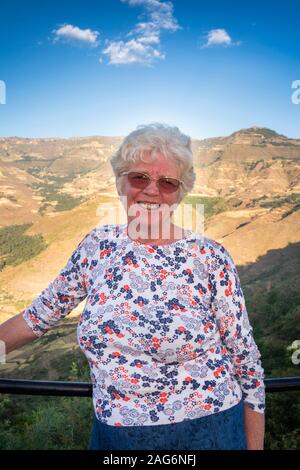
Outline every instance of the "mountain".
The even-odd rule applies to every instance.
[[[77,244],[90,229],[101,223],[124,223],[126,219],[118,201],[113,174],[108,159],[121,143],[122,137],[92,137],[65,139],[27,139],[13,138],[0,138],[0,321],[16,313],[31,301],[58,273]],[[300,242],[300,139],[290,139],[268,128],[252,127],[248,129],[242,129],[228,136],[192,141],[197,180],[193,191],[182,203],[192,203],[194,214],[198,204],[204,204],[204,235],[222,243],[229,251],[238,265],[245,266],[270,252],[283,249],[290,244]],[[202,227],[192,227],[197,230]]]
[[[194,220],[200,204],[204,205],[204,235],[222,243],[232,255],[238,270],[255,339],[258,344],[267,377],[297,376],[300,367],[292,363],[289,347],[300,335],[300,139],[290,139],[268,128],[250,127],[226,136],[192,141],[197,180],[193,192],[185,198],[182,204],[192,205]],[[73,250],[86,233],[98,224],[125,222],[126,218],[120,207],[108,158],[121,142],[122,138],[96,137],[69,139],[22,139],[14,137],[0,139],[0,322],[20,312],[43,290],[65,264]],[[89,399],[30,397],[11,396],[4,396],[0,408],[0,418],[3,423],[0,438],[2,448],[84,448],[88,438],[86,425],[91,413]],[[76,342],[76,323],[84,305],[83,301],[68,317],[40,339],[10,353],[0,372],[0,377],[44,380],[89,380],[88,365]],[[267,394],[267,449],[299,449],[299,399],[294,393]],[[65,429],[77,429],[65,444]],[[41,434],[48,439],[40,443]],[[192,228],[201,232],[201,225]],[[33,443],[26,437],[34,435]]]
[[[231,136],[238,135],[250,135],[254,136],[254,135],[266,138],[272,138],[281,137],[286,138],[286,136],[279,134],[275,131],[265,127],[253,126],[249,128],[242,129],[231,134]]]
[[[23,223],[30,221],[39,223],[45,213],[63,210],[74,207],[94,194],[113,184],[111,170],[107,159],[120,143],[122,139],[117,137],[99,137],[64,139],[27,139],[15,138],[0,138],[0,204],[1,226],[11,225],[17,221]]]
[[[249,129],[244,129],[234,133],[229,136],[215,139],[207,139],[197,142],[194,148],[196,167],[200,170],[198,175],[197,188],[201,192],[212,196],[219,195],[228,197],[232,194],[239,195],[245,205],[253,199],[263,196],[273,196],[277,194],[283,194],[300,191],[300,139],[289,139],[269,129],[253,127]]]

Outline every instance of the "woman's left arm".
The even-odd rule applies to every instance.
[[[245,430],[246,438],[247,450],[263,450],[264,448],[265,421],[265,417],[264,413],[259,413],[255,411],[249,406],[246,403],[244,406],[244,412]]]
[[[212,257],[213,263],[210,272],[210,284],[212,299],[212,308],[216,318],[216,322],[222,342],[225,346],[231,358],[234,369],[234,376],[239,383],[242,391],[244,403],[245,430],[247,442],[247,449],[256,450],[263,449],[264,433],[265,390],[264,381],[264,372],[261,362],[261,356],[253,337],[253,330],[250,324],[243,294],[236,268],[231,256],[223,246],[217,243]]]

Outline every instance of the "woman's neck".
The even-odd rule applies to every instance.
[[[186,238],[187,232],[182,228],[177,226],[172,223],[170,223],[168,228],[165,224],[164,229],[156,227],[156,231],[154,227],[148,226],[143,227],[139,230],[130,230],[130,222],[127,226],[128,232],[128,236],[134,241],[145,244],[153,244],[162,245],[169,244],[177,240]]]

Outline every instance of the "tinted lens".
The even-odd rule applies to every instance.
[[[128,175],[128,180],[132,187],[136,188],[143,189],[149,184],[150,180],[150,178],[146,175],[142,173],[136,172],[130,172]]]
[[[180,182],[178,180],[171,178],[163,177],[158,180],[159,188],[163,191],[167,193],[171,193],[176,191],[179,187],[180,186]]]
[[[144,173],[136,172],[131,172],[127,174],[128,180],[131,186],[137,189],[145,189],[150,182],[150,177]],[[167,193],[171,193],[176,191],[180,187],[180,183],[177,179],[166,177],[162,177],[158,179],[157,183],[160,191]]]

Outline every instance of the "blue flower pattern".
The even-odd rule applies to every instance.
[[[79,244],[60,273],[22,313],[25,320],[37,336],[41,336],[86,298],[86,303],[78,324],[77,332],[78,342],[89,363],[93,388],[93,402],[96,416],[104,423],[114,426],[133,426],[171,424],[210,415],[231,408],[243,399],[254,411],[263,412],[265,408],[264,373],[259,352],[254,340],[236,267],[228,251],[219,243],[190,230],[186,238],[164,246],[144,244],[129,239],[126,224],[99,226],[90,231]]]

